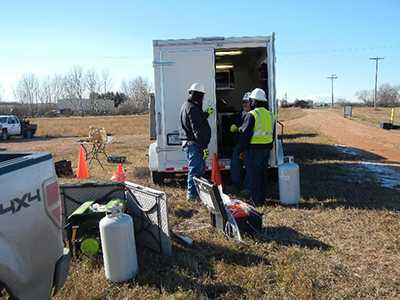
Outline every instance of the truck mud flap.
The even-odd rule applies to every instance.
[[[64,248],[64,252],[62,256],[58,260],[56,264],[54,277],[53,284],[54,287],[53,292],[53,296],[63,287],[67,279],[70,265],[71,258],[70,253],[68,248]]]

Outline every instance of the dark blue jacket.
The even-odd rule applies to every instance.
[[[234,122],[235,125],[239,128],[241,127],[243,123],[246,116],[246,112],[242,110],[236,115]],[[239,143],[240,132],[236,132],[238,133],[234,133],[234,140],[235,144]]]
[[[207,148],[211,138],[211,129],[207,120],[208,114],[202,111],[201,105],[194,103],[188,100],[181,106],[180,117],[179,136],[182,141],[194,141],[199,145],[202,150]]]

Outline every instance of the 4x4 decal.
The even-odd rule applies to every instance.
[[[18,197],[8,201],[8,205],[6,207],[4,204],[0,204],[0,216],[5,214],[11,212],[11,214],[14,214],[18,212],[23,208],[28,208],[32,205],[29,204],[34,201],[40,202],[41,201],[40,190],[38,189],[37,188],[36,193],[37,194],[29,192],[23,195],[22,197],[18,198]]]

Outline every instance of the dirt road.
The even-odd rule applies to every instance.
[[[371,152],[377,155],[382,156],[384,160],[396,162],[400,162],[400,131],[389,131],[366,125],[344,118],[334,111],[330,110],[314,109],[316,110],[306,110],[306,116],[285,122],[287,127],[294,129],[308,127],[317,130],[322,134],[331,138],[337,143]]]

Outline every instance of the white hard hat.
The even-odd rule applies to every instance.
[[[265,91],[259,88],[255,88],[251,93],[249,97],[251,99],[252,99],[263,102],[267,102]]]
[[[193,83],[190,87],[188,91],[190,92],[194,91],[199,92],[205,94],[205,89],[203,84],[199,83]]]
[[[251,92],[246,92],[243,96],[242,101],[244,102],[245,101],[249,101],[250,100],[250,96]]]

